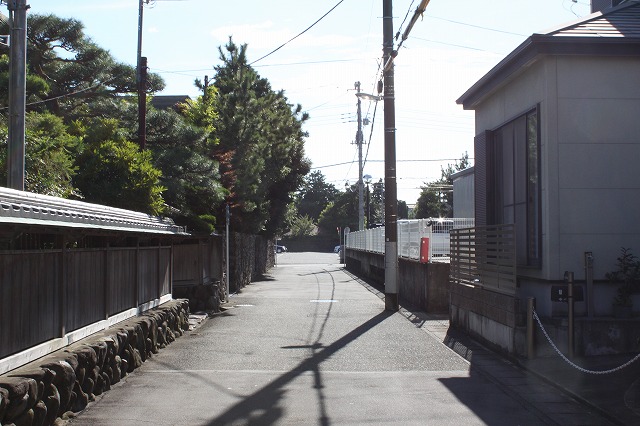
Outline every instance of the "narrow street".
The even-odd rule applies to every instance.
[[[209,320],[162,351],[69,422],[74,425],[121,425],[142,424],[165,425],[372,424],[425,425],[530,425],[549,424],[548,417],[517,398],[507,389],[472,367],[470,363],[446,346],[432,333],[422,328],[423,323],[400,313],[390,314],[384,311],[384,303],[375,290],[343,271],[336,254],[308,253],[284,253],[278,255],[278,264],[264,277],[231,297],[227,311]],[[546,389],[541,391],[548,399],[555,397]],[[446,329],[446,320],[440,320],[441,328]]]

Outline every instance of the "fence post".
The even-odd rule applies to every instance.
[[[534,345],[535,327],[533,315],[534,310],[535,306],[535,298],[529,297],[527,300],[527,359],[533,359],[535,351]]]
[[[61,258],[59,278],[59,302],[58,306],[59,312],[59,337],[63,338],[66,334],[66,327],[67,315],[66,311],[67,307],[67,260],[68,256],[67,241],[67,235],[65,232],[61,238]]]
[[[104,319],[108,321],[111,308],[110,299],[112,293],[110,287],[110,280],[111,280],[109,264],[110,264],[110,244],[107,240],[104,253],[104,272],[103,276],[104,280],[104,289],[103,293],[104,301]]]
[[[134,306],[138,311],[140,304],[140,281],[141,283],[140,274],[140,263],[141,259],[140,248],[140,238],[136,236],[135,267],[135,283],[134,290],[135,288],[134,297]]]
[[[573,358],[574,354],[574,299],[573,295],[574,273],[567,271],[565,273],[565,278],[567,282],[568,320],[568,354],[569,358]]]

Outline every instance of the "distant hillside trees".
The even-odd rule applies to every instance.
[[[313,222],[317,223],[321,213],[328,205],[336,200],[340,192],[333,184],[326,182],[325,177],[320,171],[316,170],[306,176],[296,196],[295,204],[299,215],[309,217]]]

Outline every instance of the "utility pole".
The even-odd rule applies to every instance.
[[[147,5],[150,0],[139,0],[138,40],[137,49],[137,62],[136,77],[138,100],[138,137],[140,149],[144,151],[146,143],[146,88],[147,66],[147,58],[142,56],[142,40],[143,18],[143,5],[146,1]]]
[[[393,48],[393,27],[392,0],[383,0],[383,63],[386,64],[383,71],[384,87],[384,121],[385,135],[384,139],[385,181],[385,309],[390,312],[399,310],[397,276],[398,276],[397,217],[398,208],[397,203],[396,158],[395,105],[393,57],[397,55]]]
[[[358,231],[364,230],[364,212],[363,189],[363,162],[362,153],[363,137],[362,126],[361,103],[360,97],[357,97],[357,117],[358,129],[356,135],[356,143],[358,146],[359,170],[358,187]],[[356,93],[360,93],[360,83],[358,80],[355,84]]]
[[[144,150],[146,145],[146,96],[147,74],[147,57],[140,57],[140,80],[138,83],[138,122],[139,126],[138,131],[138,135],[140,150]]]
[[[204,78],[203,95],[203,99],[206,101],[208,97],[208,93],[209,79],[208,75],[205,75]]]
[[[26,97],[26,45],[27,21],[26,12],[29,7],[24,0],[8,0],[10,31],[9,103],[9,118],[7,164],[7,187],[22,191],[24,190],[25,163],[25,119]]]

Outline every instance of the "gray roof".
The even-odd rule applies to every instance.
[[[615,37],[636,38],[640,38],[640,3],[634,1],[629,3],[625,3],[621,5],[603,12],[597,12],[571,25],[554,30],[548,31],[547,35],[554,37]]]
[[[122,231],[159,234],[185,234],[184,228],[176,225],[171,219],[158,217],[138,212],[101,205],[54,197],[0,187],[0,225],[36,225]]]
[[[534,34],[528,38],[462,95],[456,102],[463,105],[465,109],[474,109],[478,102],[501,85],[510,77],[525,67],[530,65],[542,56],[547,55],[590,55],[613,56],[640,56],[640,0],[630,0],[625,3],[602,12],[596,12],[586,17],[544,32]]]
[[[163,109],[176,108],[178,104],[184,103],[191,98],[187,95],[156,95],[151,98],[151,104],[154,108],[159,109]]]

